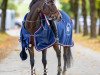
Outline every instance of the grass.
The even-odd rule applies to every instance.
[[[15,44],[18,44],[17,40],[19,39],[17,37],[13,37],[8,35],[5,33],[0,33],[0,61],[5,58],[13,51],[15,46],[17,45]]]
[[[100,36],[99,36],[95,39],[91,39],[90,36],[84,36],[84,38],[82,34],[75,34],[73,35],[75,43],[77,43],[82,45],[86,47],[88,47],[95,51],[100,52]]]

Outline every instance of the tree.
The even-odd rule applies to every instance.
[[[1,10],[1,6],[2,0],[0,0],[0,8]]]
[[[61,6],[62,4],[62,9],[69,15],[71,16],[72,14],[71,13],[69,0],[60,0]]]
[[[91,30],[90,37],[92,38],[96,38],[96,13],[95,0],[90,0],[90,10],[91,22]]]
[[[74,13],[74,1],[76,0],[70,0],[70,9],[72,13],[73,15]]]
[[[5,25],[6,13],[7,6],[8,0],[3,0],[1,6],[2,11],[1,22],[1,32],[5,32]]]
[[[100,36],[100,0],[96,0],[96,7],[98,16],[99,22],[99,31],[98,35]]]
[[[77,33],[78,27],[78,10],[79,0],[74,0],[74,6],[73,10],[74,8],[73,12],[74,11],[75,23],[75,33]]]
[[[8,5],[7,9],[13,10],[17,10],[17,2],[16,4],[14,0],[9,0],[8,3],[7,7]]]
[[[84,19],[84,23],[83,27],[84,25],[83,30],[83,36],[84,36],[88,35],[88,31],[87,22],[87,12],[86,7],[85,3],[86,5],[86,0],[82,0],[82,14]]]
[[[75,31],[76,34],[78,31],[78,10],[79,0],[70,0],[70,4],[71,8],[70,9],[74,16],[75,23],[74,27]]]

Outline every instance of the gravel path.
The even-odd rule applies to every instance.
[[[68,70],[66,75],[100,75],[100,53],[97,53],[92,50],[88,48],[86,48],[80,45],[76,44],[74,45],[76,46],[72,47],[72,51],[73,59],[73,64],[71,68],[69,69]],[[0,75],[30,75],[30,68],[29,55],[28,58],[26,61],[21,61],[20,57],[19,56],[20,50],[20,46],[17,46],[16,50],[15,50],[5,59],[1,61],[3,62],[0,62]],[[48,75],[57,75],[57,61],[56,54],[52,48],[49,48],[47,52],[48,69]],[[41,61],[41,52],[39,52],[35,51],[35,66],[37,75],[44,75],[42,74],[43,72],[43,67]],[[19,36],[19,29],[14,30],[16,29],[7,31],[7,33],[13,36]],[[63,61],[62,59],[62,63],[63,65]],[[63,54],[63,51],[62,52]]]
[[[98,53],[96,53],[89,49],[81,46],[79,45],[75,45],[72,49],[73,59],[74,59],[72,67],[69,70],[68,68],[67,75],[100,75],[100,54]],[[20,56],[19,58],[20,46],[18,46],[15,51],[14,51],[5,59],[1,62],[0,63],[0,75],[30,75],[30,67],[29,56],[28,59],[25,61],[21,61]],[[49,48],[48,51],[47,55],[48,65],[48,75],[57,75],[57,60],[56,55],[53,49],[51,48]],[[44,75],[42,74],[43,70],[43,67],[41,61],[41,52],[39,52],[35,51],[35,66],[37,75]],[[63,61],[62,59],[62,63],[63,65]],[[63,51],[62,52],[63,54]]]

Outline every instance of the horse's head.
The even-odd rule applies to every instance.
[[[61,16],[58,9],[57,8],[55,4],[55,0],[32,0],[32,2],[30,4],[30,11],[35,12],[34,9],[38,9],[38,12],[41,12],[50,18],[54,20],[57,19],[55,20],[60,20],[61,18]]]
[[[30,10],[27,16],[25,26],[28,31],[33,33],[35,30],[36,29],[37,29],[40,23],[39,18],[39,13],[43,13],[44,14],[50,18],[54,20],[60,20],[61,19],[61,15],[60,15],[59,11],[56,6],[54,0],[32,0],[29,6],[29,10]]]
[[[58,9],[57,8],[55,4],[55,0],[31,0],[33,1],[29,4],[31,5],[29,6],[31,11],[34,12],[34,10],[32,9],[36,8],[34,9],[38,8],[39,9],[38,12],[41,12],[50,18],[56,20],[54,19],[60,20],[61,18],[61,16]]]
[[[58,9],[57,8],[55,4],[55,0],[45,0],[45,2],[43,6],[42,12],[47,16],[50,16],[48,17],[54,20],[57,19],[55,20],[60,20],[61,18],[61,14],[60,14]]]

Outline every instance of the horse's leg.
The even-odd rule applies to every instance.
[[[68,67],[69,68],[71,65],[71,60],[72,58],[71,51],[70,47],[65,46],[64,48],[63,46],[64,51],[63,55],[64,63],[63,71],[63,75],[67,75],[65,74],[66,72]]]
[[[31,75],[35,75],[34,62],[35,62],[34,59],[34,50],[33,46],[29,48],[30,59],[31,69]]]
[[[56,75],[60,75],[61,71],[62,71],[61,66],[61,52],[58,45],[56,44],[54,44],[53,47],[56,52],[57,57],[58,61],[58,74]]]
[[[46,67],[47,63],[46,56],[47,50],[43,50],[42,53],[42,61],[44,68],[44,75],[47,75],[47,65]]]

